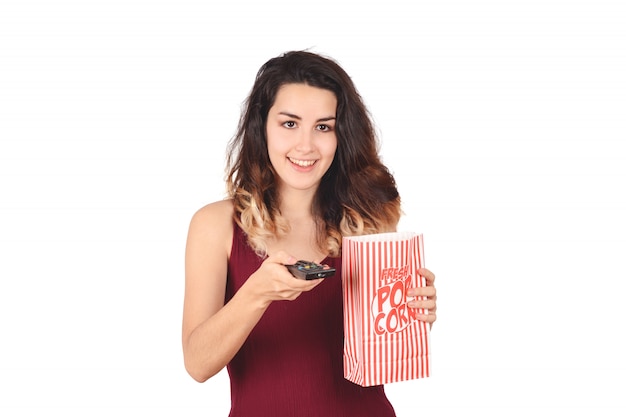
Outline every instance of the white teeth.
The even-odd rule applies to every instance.
[[[289,159],[290,161],[295,164],[302,167],[307,167],[313,165],[315,162],[315,160],[298,160],[290,158]]]

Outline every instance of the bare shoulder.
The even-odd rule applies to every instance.
[[[233,233],[233,203],[229,200],[223,200],[206,205],[195,212],[190,222],[187,239],[186,258],[187,270],[193,275],[193,271],[200,271],[204,276],[204,268],[219,271],[225,271],[232,245]]]
[[[229,198],[224,200],[220,200],[206,205],[197,210],[193,218],[202,217],[209,217],[211,218],[223,216],[227,216],[228,218],[232,218],[233,210],[233,202]]]
[[[190,237],[195,237],[202,240],[206,239],[210,240],[213,244],[224,243],[228,249],[232,241],[233,225],[232,221],[233,213],[233,204],[231,200],[223,200],[208,204],[195,212],[190,222],[189,231]]]

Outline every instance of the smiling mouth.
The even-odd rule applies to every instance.
[[[308,167],[313,165],[314,163],[315,165],[316,160],[301,160],[290,158],[288,158],[291,162],[301,167]]]

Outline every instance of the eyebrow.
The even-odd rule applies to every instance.
[[[297,120],[301,120],[303,119],[299,116],[288,112],[279,112],[278,114],[290,117],[291,118],[293,118]],[[337,118],[334,116],[328,116],[319,119],[315,122],[324,122],[332,120],[334,120]]]

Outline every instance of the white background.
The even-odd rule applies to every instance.
[[[386,387],[400,417],[417,415],[552,416],[578,410],[602,417],[626,413],[623,376],[626,371],[623,310],[626,250],[626,9],[622,0],[417,1],[345,1],[289,2],[100,0],[70,1],[2,0],[0,14],[0,415],[7,416],[35,415],[50,411],[69,416],[132,415],[227,416],[229,401],[228,381],[224,372],[202,385],[192,381],[183,368],[180,338],[183,286],[183,255],[188,222],[197,208],[222,197],[225,144],[235,131],[241,106],[260,64],[286,50],[306,48],[335,57],[351,75],[374,116],[381,138],[383,159],[396,175],[406,214],[400,228],[424,232],[427,264],[437,275],[439,319],[432,333],[432,377]]]

